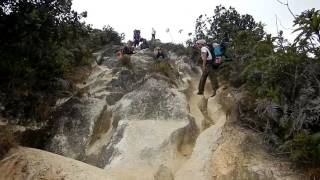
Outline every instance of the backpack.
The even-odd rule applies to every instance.
[[[140,40],[140,30],[134,30],[134,39],[136,40]]]
[[[221,46],[219,45],[218,47],[214,48],[214,53],[215,57],[219,57],[217,56],[221,57],[223,55]]]
[[[214,48],[212,44],[207,44],[206,46],[209,50],[212,56],[213,59],[215,56],[214,52]]]
[[[212,61],[212,65],[214,69],[216,69],[220,66],[221,62],[221,58],[222,52],[221,54],[221,49],[220,47],[216,48],[214,48],[212,44],[208,44],[207,46],[211,54],[213,59]]]
[[[223,41],[220,45],[222,55],[225,55],[226,47],[226,43],[224,42]]]

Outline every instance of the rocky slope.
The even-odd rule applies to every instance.
[[[238,125],[235,106],[224,108],[223,103],[235,104],[240,97],[242,93],[233,92],[224,87],[220,88],[218,94],[212,98],[196,95],[199,71],[192,71],[185,57],[177,57],[172,53],[169,62],[173,65],[176,72],[167,77],[159,73],[154,73],[154,63],[151,50],[142,50],[131,57],[132,66],[124,67],[113,57],[104,57],[98,56],[102,61],[100,66],[95,66],[94,70],[85,83],[77,85],[81,90],[79,94],[62,99],[57,103],[56,110],[53,116],[54,120],[52,137],[45,145],[46,150],[63,156],[54,155],[37,150],[20,148],[17,152],[1,161],[0,166],[1,172],[6,172],[2,177],[16,177],[16,179],[41,179],[59,178],[70,179],[89,179],[109,178],[117,180],[130,179],[162,180],[181,179],[197,179],[201,180],[218,179],[298,179],[304,177],[293,169],[285,161],[269,156],[262,144],[259,135]],[[96,168],[73,160],[63,158],[62,156],[76,159],[100,168]],[[14,163],[21,166],[13,167]],[[58,174],[67,174],[62,176]]]

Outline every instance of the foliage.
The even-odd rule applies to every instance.
[[[256,23],[252,16],[247,14],[245,15],[240,15],[235,9],[231,7],[227,9],[221,5],[216,7],[214,11],[214,15],[208,18],[207,15],[200,15],[196,21],[196,30],[195,35],[197,39],[203,38],[209,40],[212,38],[217,42],[227,41],[231,41],[237,36],[239,32],[245,31],[251,34],[251,36],[257,40],[261,39],[265,33],[263,30],[263,25],[260,23]]]
[[[296,40],[296,43],[292,45],[280,46],[275,47],[273,52],[268,55],[264,56],[259,55],[251,59],[250,63],[246,69],[247,81],[252,92],[258,98],[256,111],[260,118],[256,121],[261,121],[259,129],[265,132],[268,137],[277,137],[268,139],[279,148],[277,150],[290,152],[290,157],[294,160],[298,160],[302,162],[311,163],[319,165],[319,155],[318,146],[320,146],[320,141],[312,141],[312,137],[320,131],[319,121],[320,87],[320,72],[319,58],[315,53],[319,47],[314,44],[310,41],[306,43],[306,39],[300,39],[302,34],[308,34],[315,37],[316,32],[312,33],[307,29],[301,30],[306,25],[302,23],[298,29],[302,31]],[[270,104],[261,108],[261,102],[268,100]],[[314,59],[308,54],[315,54]],[[308,21],[303,22],[308,23]]]
[[[88,42],[87,42],[89,47],[93,50],[97,50],[103,46],[104,45],[108,44],[112,44],[121,45],[121,40],[125,39],[124,38],[124,34],[120,34],[115,31],[114,30],[111,26],[104,26],[102,30],[98,29],[94,29],[89,32],[90,36]]]
[[[2,45],[0,49],[0,59],[1,77],[7,79],[14,79],[18,78],[27,79],[31,79],[35,78],[42,79],[50,79],[53,77],[61,77],[64,70],[69,68],[73,54],[66,51],[65,47],[69,47],[74,43],[73,39],[76,39],[86,33],[86,28],[79,20],[83,17],[76,12],[70,10],[71,6],[71,1],[18,1],[16,2],[7,0],[1,3],[0,30],[1,36],[0,41]]]
[[[166,61],[155,61],[155,63],[153,65],[153,71],[160,73],[168,77],[170,77],[170,76],[173,72],[174,70],[172,66]]]
[[[129,55],[125,54],[124,54],[122,58],[119,60],[123,66],[125,66],[129,68],[133,67],[132,66],[131,61],[131,57]]]
[[[11,132],[7,129],[3,127],[1,127],[0,130],[0,160],[2,159],[11,148],[16,146],[16,144],[14,142]]]
[[[295,40],[295,44],[298,44],[298,48],[302,51],[316,54],[319,58],[320,54],[320,47],[319,49],[320,41],[320,10],[315,10],[313,7],[313,9],[305,11],[299,16],[294,20],[294,25],[298,25],[299,27],[293,32],[299,32],[299,33]]]
[[[56,94],[59,88],[53,84],[59,83],[66,75],[74,71],[75,67],[90,65],[93,59],[92,52],[102,46],[109,43],[120,44],[121,36],[110,27],[106,27],[102,30],[93,29],[81,20],[87,16],[87,12],[79,13],[71,9],[72,1],[68,0],[4,0],[0,2],[0,78],[1,82],[0,87],[0,93],[8,94],[1,103],[8,109],[12,108],[23,109],[34,115],[26,118],[32,118],[37,116],[33,110],[36,105],[52,96]],[[21,107],[15,107],[22,99],[30,99]],[[10,114],[16,116],[15,112]]]
[[[156,44],[151,44],[150,48],[153,49],[156,47],[159,47],[165,51],[165,52],[163,53],[168,54],[168,50],[169,51],[176,53],[178,56],[187,55],[185,54],[189,55],[190,53],[190,51],[181,44],[165,43],[158,43]]]
[[[233,60],[222,65],[219,71],[223,78],[237,87],[243,85],[249,92],[245,101],[240,103],[240,119],[244,124],[264,133],[266,140],[278,151],[288,153],[291,159],[299,162],[310,163],[317,166],[320,165],[319,152],[320,142],[318,139],[320,131],[320,66],[319,62],[320,58],[319,54],[320,38],[319,32],[320,28],[320,19],[319,10],[312,9],[304,11],[301,15],[296,18],[294,22],[297,27],[295,32],[300,32],[292,45],[282,37],[283,33],[280,31],[277,37],[272,37],[263,31],[263,27],[261,23],[256,23],[250,15],[241,15],[236,12],[234,8],[227,9],[223,7],[219,6],[215,9],[213,17],[201,16],[197,19],[196,28],[196,38],[204,38],[210,41],[210,36],[213,36],[215,42],[224,42],[228,39],[227,53]]]

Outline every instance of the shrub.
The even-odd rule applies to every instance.
[[[132,58],[128,55],[124,54],[122,57],[122,58],[119,59],[120,63],[124,66],[129,67],[127,68],[132,68],[131,59]]]
[[[9,130],[8,130],[5,128],[1,127],[0,130],[0,160],[4,157],[11,148],[15,146],[15,145],[12,135]]]
[[[215,15],[211,17],[200,16],[197,20],[196,25],[196,38],[210,39],[205,34],[211,35],[216,38],[215,41],[219,42],[224,41],[225,38],[231,40],[228,44],[227,50],[229,56],[234,60],[221,66],[220,71],[224,79],[237,86],[244,84],[249,93],[240,104],[240,119],[244,124],[262,132],[270,146],[277,151],[287,154],[294,161],[320,166],[319,152],[320,148],[319,134],[320,132],[320,120],[319,116],[320,112],[320,65],[319,50],[320,36],[319,32],[320,22],[320,11],[313,9],[305,11],[295,19],[294,23],[298,26],[296,30],[300,32],[293,45],[288,43],[282,36],[282,32],[280,30],[278,37],[272,37],[264,32],[261,23],[256,23],[250,15],[239,15],[234,8],[227,9],[223,7],[219,6],[215,9]]]
[[[93,60],[92,52],[104,45],[109,43],[120,44],[122,37],[109,26],[105,27],[101,30],[94,29],[82,22],[82,18],[86,18],[86,13],[79,13],[71,9],[72,1],[68,0],[64,1],[54,0],[49,1],[45,0],[36,0],[21,1],[3,0],[0,4],[0,79],[2,83],[0,85],[0,92],[7,94],[2,103],[8,112],[12,108],[18,109],[26,114],[33,114],[33,117],[26,117],[20,116],[19,119],[23,119],[39,117],[44,117],[43,115],[39,116],[36,111],[32,111],[37,104],[41,103],[40,98],[34,98],[41,94],[41,96],[53,96],[60,93],[61,89],[51,86],[59,80],[68,76],[81,66],[89,66]],[[17,113],[9,113],[13,118],[18,116]],[[18,103],[24,105],[16,107]],[[22,103],[27,98],[28,102]],[[24,92],[22,94],[17,92]]]
[[[170,64],[166,61],[155,61],[155,63],[153,65],[153,71],[160,73],[168,77],[170,77],[170,76],[173,72],[174,71]]]

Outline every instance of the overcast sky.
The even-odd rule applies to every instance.
[[[79,12],[84,11],[88,11],[88,16],[85,21],[97,28],[101,28],[105,25],[110,25],[118,32],[126,34],[126,40],[132,39],[134,29],[140,29],[142,37],[149,39],[151,38],[151,30],[153,26],[156,31],[156,38],[160,38],[162,42],[171,42],[180,43],[184,41],[188,38],[187,34],[190,32],[194,33],[195,23],[196,18],[202,14],[213,15],[213,11],[217,5],[230,6],[235,7],[240,14],[249,14],[253,16],[256,21],[261,21],[266,25],[265,28],[268,33],[276,34],[276,14],[279,18],[278,25],[280,30],[284,31],[286,37],[292,40],[293,36],[291,33],[293,17],[287,9],[287,7],[280,4],[275,0],[159,0],[157,1],[151,0],[73,0],[73,8]],[[313,8],[320,9],[320,0],[288,0],[292,11],[297,14],[307,9]],[[165,32],[168,27],[170,30],[170,34]],[[177,33],[180,29],[184,29],[181,34]]]

